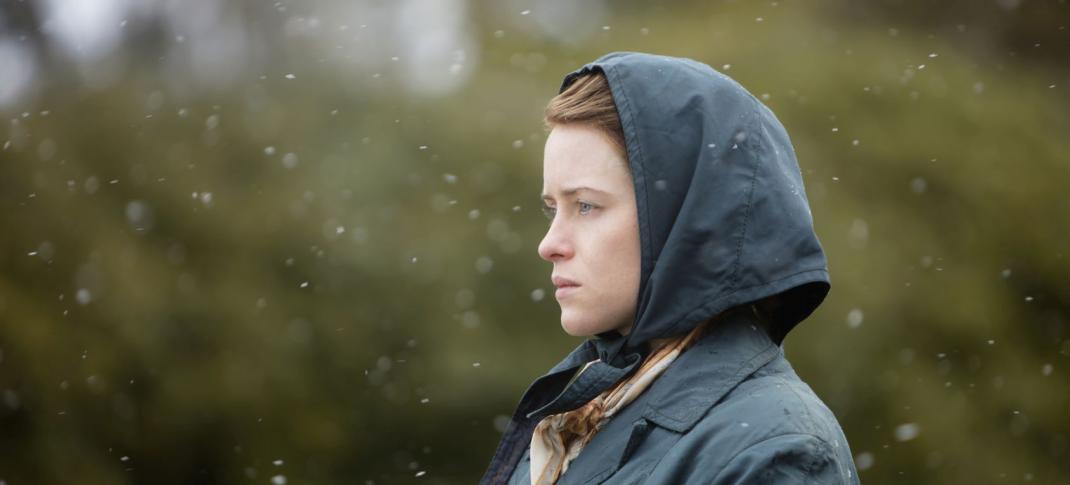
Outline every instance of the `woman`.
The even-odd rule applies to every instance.
[[[695,483],[858,483],[848,444],[834,416],[784,359],[781,343],[786,334],[817,307],[830,289],[826,259],[817,239],[794,152],[785,131],[772,112],[737,83],[704,64],[687,59],[619,51],[604,56],[567,75],[547,109],[546,124],[551,130],[545,145],[543,199],[551,224],[537,252],[553,264],[552,277],[566,333],[591,337],[525,391],[482,482],[486,484]]]

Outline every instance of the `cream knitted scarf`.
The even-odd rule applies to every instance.
[[[570,463],[609,419],[637,397],[699,336],[709,321],[697,326],[686,335],[651,342],[655,349],[632,376],[599,395],[583,406],[568,412],[547,416],[538,423],[532,435],[530,450],[531,485],[553,485],[564,474]],[[598,360],[585,364],[581,372]]]

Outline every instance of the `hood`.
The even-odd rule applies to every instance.
[[[772,112],[738,83],[705,64],[688,59],[632,52],[614,52],[603,56],[566,75],[559,91],[564,91],[579,75],[598,70],[606,76],[621,120],[636,198],[641,245],[641,274],[636,316],[628,336],[609,330],[591,341],[603,362],[619,368],[635,362],[636,354],[646,354],[649,340],[682,334],[728,309],[776,295],[776,305],[764,306],[768,333],[777,344],[821,303],[830,288],[827,260],[813,228],[813,221],[795,154],[785,129]]]

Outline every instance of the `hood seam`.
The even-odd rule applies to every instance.
[[[743,248],[750,220],[750,211],[753,200],[754,192],[757,181],[757,177],[761,162],[760,158],[754,153],[758,150],[745,150],[745,154],[754,165],[751,175],[751,181],[748,191],[746,204],[744,208],[742,227],[737,245],[735,258],[730,279],[730,289],[729,294],[734,293],[737,289],[736,287],[739,281],[739,269],[741,265]],[[753,129],[758,117],[758,110],[753,104],[753,99],[749,99],[753,107],[750,112],[751,118],[745,126],[748,129]],[[753,136],[747,135],[747,139],[742,140],[748,144],[756,144],[759,142],[753,141]]]

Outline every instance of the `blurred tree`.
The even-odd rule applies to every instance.
[[[641,50],[697,58],[736,78],[775,111],[792,134],[834,281],[829,300],[785,344],[792,362],[842,420],[865,483],[1068,482],[1067,321],[1070,317],[1067,128],[1065,2],[924,5],[916,2],[806,4],[802,2],[557,5],[475,2],[432,6],[388,3],[104,3],[117,8],[121,42],[91,63],[56,40],[50,13],[64,2],[9,2],[0,6],[0,46],[31,54],[33,80],[0,111],[0,361],[0,481],[7,483],[285,483],[476,482],[516,401],[528,384],[579,342],[560,331],[545,264],[534,253],[546,224],[536,207],[541,175],[541,111],[565,73],[609,50]],[[462,17],[422,25],[425,12]],[[449,46],[435,62],[420,60]]]

